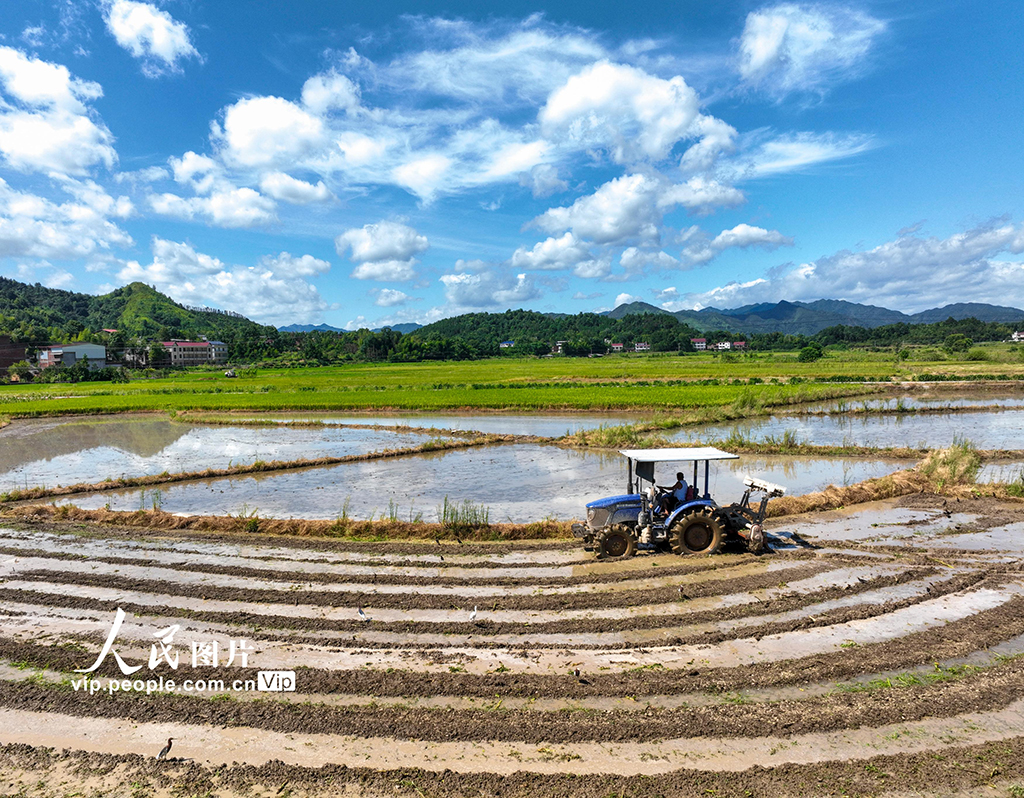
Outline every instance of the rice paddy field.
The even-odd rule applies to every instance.
[[[811,363],[799,363],[791,352],[721,356],[704,355],[620,356],[597,358],[503,359],[461,362],[398,364],[355,364],[332,367],[292,369],[243,369],[235,379],[218,372],[191,372],[158,379],[137,379],[126,385],[98,384],[0,386],[0,415],[18,416],[45,414],[201,410],[300,410],[317,411],[395,408],[408,410],[501,409],[670,409],[727,405],[742,396],[766,404],[865,393],[870,387],[843,385],[847,382],[888,383],[910,380],[1013,380],[1023,372],[1017,351],[993,344],[985,360],[896,360],[890,352],[840,352]]]
[[[238,379],[200,373],[117,386],[94,384],[3,389],[0,480],[0,795],[436,797],[637,796],[1014,796],[1024,794],[1024,390],[1016,381],[897,385],[891,361],[849,358],[845,376],[879,383],[814,383],[836,364],[800,364],[770,381],[768,361],[697,362],[698,358],[610,358],[582,361],[362,367],[259,373]],[[730,445],[744,457],[714,476],[715,499],[734,501],[746,472],[791,488],[769,506],[769,551],[756,556],[733,544],[709,558],[655,553],[599,561],[569,536],[568,521],[590,499],[621,492],[625,472],[615,448],[695,443]]]

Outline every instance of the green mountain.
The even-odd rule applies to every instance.
[[[1013,324],[1024,320],[1024,309],[978,303],[961,303],[924,311],[911,315],[881,307],[836,300],[818,300],[810,303],[782,301],[774,303],[760,303],[729,309],[707,308],[697,311],[683,310],[672,313],[643,302],[627,303],[603,314],[616,320],[637,314],[660,314],[671,315],[681,322],[702,331],[727,330],[748,335],[778,332],[791,335],[813,335],[824,329],[840,325],[872,328],[899,323],[910,324],[936,323],[951,318],[958,320],[975,318],[981,321]]]
[[[23,283],[0,277],[0,335],[9,334],[15,341],[34,346],[84,339],[105,329],[115,329],[123,342],[140,338],[147,340],[175,338],[189,339],[204,335],[211,339],[229,340],[263,335],[272,330],[236,314],[205,309],[199,310],[187,308],[145,284],[136,282],[101,296],[96,296]]]

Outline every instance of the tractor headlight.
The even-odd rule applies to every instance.
[[[609,510],[604,508],[588,508],[587,516],[589,525],[595,529],[603,528],[606,524],[609,516]]]

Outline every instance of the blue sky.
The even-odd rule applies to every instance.
[[[573,313],[639,299],[671,310],[831,297],[911,311],[967,300],[1024,307],[1022,16],[1016,3],[721,3],[695,2],[502,4],[499,14],[474,3],[239,2],[98,0],[92,2],[5,0],[0,25],[0,275],[95,294],[140,279],[186,304],[231,309],[267,324],[325,323],[350,328],[432,320],[461,313],[522,308]]]

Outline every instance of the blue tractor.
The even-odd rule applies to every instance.
[[[711,447],[621,450],[627,461],[627,493],[587,503],[587,524],[573,523],[572,530],[575,536],[583,540],[585,547],[596,552],[599,558],[625,558],[633,556],[638,550],[671,551],[679,555],[717,553],[729,537],[739,539],[749,551],[760,553],[768,546],[763,524],[769,499],[784,495],[785,489],[777,485],[750,477],[744,477],[745,491],[740,501],[727,506],[719,506],[709,493],[709,473],[711,461],[738,459],[736,455]],[[660,462],[692,462],[692,478],[685,492],[657,485],[655,481],[655,465]],[[757,507],[750,506],[750,497],[755,491],[763,494]]]

